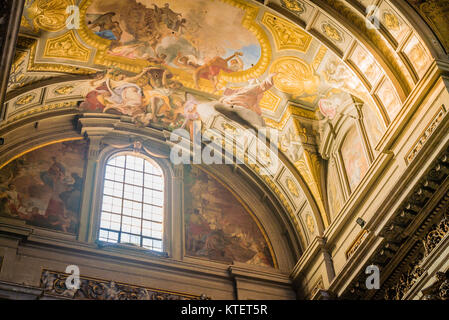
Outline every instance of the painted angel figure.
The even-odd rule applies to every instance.
[[[245,87],[237,89],[225,89],[223,96],[219,101],[223,105],[215,105],[215,110],[226,113],[232,112],[256,128],[264,127],[265,123],[262,117],[262,111],[260,107],[260,102],[263,98],[264,92],[272,88],[274,84],[273,82],[273,78],[276,74],[275,73],[269,75],[266,79],[261,82],[253,80]]]
[[[207,79],[213,82],[214,88],[217,92],[218,78],[220,71],[231,72],[240,71],[243,65],[242,60],[238,57],[244,54],[241,52],[235,52],[234,54],[226,58],[223,58],[218,56],[208,60],[205,64],[197,66],[194,72],[193,77],[195,85],[198,89],[199,85],[199,79],[202,78]]]

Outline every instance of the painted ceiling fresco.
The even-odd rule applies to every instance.
[[[313,37],[295,24],[255,5],[241,0],[183,1],[147,0],[143,1],[93,0],[83,0],[79,2],[80,22],[79,28],[67,29],[65,23],[69,15],[64,9],[73,2],[69,0],[28,0],[22,18],[22,33],[39,37],[37,43],[32,44],[27,57],[19,52],[11,77],[10,90],[50,77],[56,77],[62,73],[90,74],[100,81],[93,84],[90,89],[98,91],[102,83],[106,83],[108,99],[95,101],[89,107],[89,111],[113,111],[131,115],[128,109],[142,108],[141,116],[149,118],[144,123],[159,122],[170,123],[170,127],[180,126],[183,118],[195,116],[185,111],[185,90],[219,100],[237,88],[245,88],[256,82],[261,82],[273,73],[273,86],[256,98],[258,102],[248,106],[269,119],[279,119],[286,105],[291,102],[310,110],[321,110],[327,117],[351,94],[375,107],[375,101],[369,92],[369,88],[384,77],[382,70],[366,50],[360,46],[354,49],[353,59],[369,83],[367,87],[345,63]],[[337,42],[351,40],[342,31],[337,29],[328,20],[323,20],[319,29]],[[400,102],[395,98],[385,106],[395,108]],[[283,5],[293,11],[292,1],[282,1]],[[134,89],[137,95],[144,95],[144,100],[133,97]],[[126,84],[132,84],[133,89],[122,89]],[[29,73],[22,68],[28,63]],[[307,6],[299,6],[306,11],[311,9]],[[377,98],[382,101],[384,97],[380,93]]]
[[[29,51],[19,52],[11,74],[9,92],[28,84],[68,73],[89,74],[105,81],[96,82],[84,93],[93,104],[88,104],[88,111],[112,111],[135,116],[137,111],[144,125],[154,122],[172,128],[182,126],[183,119],[198,116],[186,106],[185,90],[218,100],[236,88],[244,88],[273,74],[273,86],[254,98],[258,101],[248,106],[266,119],[279,121],[289,102],[309,110],[319,110],[322,116],[331,118],[341,104],[353,95],[374,108],[380,107],[386,109],[390,119],[394,118],[400,108],[401,102],[391,81],[367,50],[361,44],[348,48],[353,37],[321,13],[312,27],[343,51],[348,51],[348,63],[344,63],[337,55],[297,25],[257,5],[241,0],[186,1],[140,0],[121,1],[115,0],[27,0],[21,24],[23,33],[38,38],[37,43],[29,44]],[[427,66],[426,51],[418,38],[412,37],[403,52],[416,67],[417,75],[422,76]],[[385,23],[394,36],[396,30],[402,35],[411,30],[392,8],[382,4]],[[279,4],[306,22],[315,10],[307,1],[282,0]],[[80,17],[79,26],[67,29],[66,24],[70,11],[66,12],[67,5],[78,5]],[[102,83],[106,84],[108,99],[92,101],[93,91],[98,91]],[[380,88],[372,94],[371,89],[376,86]]]
[[[26,0],[15,58],[11,70],[5,107],[6,124],[28,115],[55,109],[68,109],[76,113],[105,113],[128,117],[137,126],[171,130],[178,128],[190,129],[194,119],[209,125],[218,115],[252,128],[268,126],[280,131],[279,147],[304,178],[320,209],[324,213],[325,191],[321,190],[319,161],[314,155],[305,153],[301,140],[306,135],[319,150],[321,128],[345,117],[357,117],[356,103],[361,105],[373,119],[365,120],[371,143],[375,145],[400,112],[406,94],[426,73],[431,63],[430,54],[414,30],[388,0],[378,1],[380,22],[388,34],[387,40],[376,43],[386,62],[372,56],[371,50],[343,25],[313,3],[305,0],[271,0],[264,6],[254,1],[232,0]],[[79,9],[78,19],[66,8],[72,5]],[[369,6],[372,0],[358,1],[361,8]],[[288,19],[270,8],[282,8]]]
[[[184,1],[173,1],[169,3],[149,0],[139,2],[135,0],[127,1],[107,0],[105,1],[93,1],[87,10],[86,21],[89,28],[94,31],[96,35],[112,41],[107,51],[111,55],[136,59],[145,59],[151,62],[158,62],[165,63],[169,66],[182,69],[190,73],[197,74],[197,81],[201,78],[208,79],[208,69],[204,68],[197,72],[198,67],[204,65],[206,61],[214,61],[209,63],[217,74],[221,69],[228,72],[234,72],[246,70],[257,64],[261,54],[261,49],[256,36],[240,24],[246,13],[239,8],[233,7],[221,2],[201,1],[188,2]],[[225,39],[221,35],[228,35]]]
[[[272,126],[278,124],[290,104],[307,110],[318,111],[320,117],[333,118],[339,107],[354,95],[373,109],[384,108],[390,122],[399,112],[401,101],[392,82],[364,46],[358,42],[350,46],[355,38],[324,13],[320,13],[311,28],[338,49],[331,50],[299,26],[263,7],[243,0],[197,0],[193,1],[165,0],[27,0],[21,23],[22,35],[32,37],[20,40],[15,63],[11,71],[8,96],[14,96],[13,91],[32,83],[69,74],[90,74],[96,81],[81,81],[77,84],[83,87],[85,102],[81,111],[122,113],[133,117],[143,125],[153,124],[169,128],[181,127],[187,119],[200,117],[187,102],[186,91],[210,100],[218,100],[233,93],[237,89],[244,89],[244,96],[252,96],[240,105],[256,112],[250,120],[262,124],[261,116]],[[413,35],[404,46],[404,54],[414,66],[417,77],[422,77],[428,66],[428,53],[417,37]],[[394,9],[383,0],[381,6],[383,22],[397,43],[405,40],[397,37],[410,33],[411,29]],[[307,1],[281,0],[278,4],[307,24],[317,9]],[[266,79],[273,74],[273,86],[255,95],[246,88]],[[66,8],[74,4],[79,11],[79,17],[74,26],[67,27],[66,21],[74,22]],[[18,107],[23,107],[32,102],[28,96]],[[7,113],[15,113],[10,104]],[[347,57],[345,63],[340,58],[343,54]]]

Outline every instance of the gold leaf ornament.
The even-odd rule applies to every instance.
[[[322,25],[322,29],[327,36],[331,39],[337,42],[341,42],[343,41],[343,37],[341,34],[335,27],[328,23],[326,23]]]
[[[72,4],[70,0],[35,0],[29,7],[25,9],[25,14],[33,23],[35,29],[41,29],[54,32],[63,29],[65,26],[65,22],[69,15],[66,12],[67,7]]]
[[[304,6],[300,1],[296,0],[281,0],[281,6],[292,12],[297,14],[301,14],[305,12]]]
[[[54,93],[60,95],[66,95],[72,93],[74,89],[74,86],[70,85],[67,85],[59,87],[54,90]]]
[[[386,11],[383,15],[384,21],[386,26],[389,30],[393,30],[396,31],[400,29],[400,24],[398,18],[394,14],[387,12]]]
[[[62,58],[74,60],[83,62],[87,62],[89,58],[90,53],[89,49],[85,48],[77,39],[73,30],[69,31],[61,36],[47,40],[44,51],[44,57],[55,58]]]
[[[286,179],[287,185],[287,186],[292,195],[295,195],[293,196],[297,197],[299,196],[299,192],[295,184],[292,180],[293,179],[288,178]]]
[[[315,230],[315,225],[313,219],[310,214],[307,214],[306,217],[306,221],[307,227],[310,233],[310,234],[314,234]]]
[[[294,97],[298,97],[304,94],[316,94],[320,81],[319,76],[315,75],[313,68],[301,59],[294,57],[283,57],[274,62],[270,69],[270,73],[276,73],[274,80],[274,86],[281,91],[293,95]]]
[[[22,106],[30,103],[34,100],[35,96],[35,94],[28,94],[18,99],[15,103],[15,105]]]

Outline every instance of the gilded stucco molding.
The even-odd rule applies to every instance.
[[[276,112],[276,111],[280,104],[282,100],[282,98],[277,95],[270,90],[271,91],[266,91],[261,101],[260,102],[260,107],[269,111]]]
[[[90,54],[90,50],[82,45],[78,40],[73,30],[69,30],[69,31],[59,37],[47,39],[42,58],[56,58],[72,60],[83,62],[88,62]]]
[[[328,220],[324,204],[323,191],[321,187],[321,165],[320,160],[318,155],[309,151],[305,150],[304,151],[299,161],[297,161],[294,165],[305,181],[313,196],[315,200],[320,211],[321,217],[323,221],[325,229],[329,226],[329,220]]]
[[[365,229],[363,229],[359,234],[355,240],[346,251],[345,255],[348,260],[357,250],[363,242],[367,237],[369,232]]]
[[[285,19],[278,17],[266,11],[262,19],[262,23],[269,29],[275,41],[276,47],[279,50],[289,50],[287,49],[297,50],[304,53],[308,51],[312,40],[312,36],[311,36],[299,27],[290,22]]]
[[[35,33],[41,29],[45,31],[56,32],[65,28],[65,22],[69,15],[66,11],[67,7],[76,3],[72,0],[27,0],[25,4],[24,14],[21,20],[21,26],[32,29]]]
[[[278,121],[271,119],[268,118],[264,118],[265,121],[267,126],[280,130],[284,129],[285,126],[290,119],[294,116],[300,117],[312,120],[317,120],[317,117],[316,112],[309,110],[290,104],[286,109],[283,115]]]
[[[27,71],[51,72],[63,73],[80,74],[84,75],[87,74],[92,74],[97,72],[96,70],[88,69],[89,68],[78,67],[66,64],[44,63],[36,63],[36,54],[37,42],[38,41],[34,40],[30,47],[30,53],[28,62]]]
[[[376,53],[376,60],[385,62],[387,66],[385,70],[391,79],[397,79],[399,85],[396,89],[402,101],[407,97],[411,90],[411,85],[407,76],[407,69],[397,61],[401,61],[399,57],[387,41],[376,30],[367,28],[366,19],[360,14],[353,10],[341,0],[315,0],[313,2],[323,9],[330,13],[334,12],[340,15],[340,20],[346,21],[345,25],[353,34],[357,34],[365,38],[369,44],[372,53]]]
[[[73,109],[77,108],[78,102],[76,101],[67,101],[65,102],[59,102],[51,104],[44,105],[39,107],[30,109],[20,113],[12,117],[7,119],[8,120],[3,123],[2,123],[1,127],[3,127],[9,124],[17,121],[31,115],[42,113],[48,111],[50,111],[62,109]]]
[[[81,276],[79,289],[67,289],[66,282],[70,274],[55,271],[43,270],[40,281],[45,294],[60,296],[73,299],[102,300],[206,300],[211,299],[204,295],[196,295],[139,286],[112,281]]]

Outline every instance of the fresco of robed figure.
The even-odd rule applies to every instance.
[[[186,251],[187,255],[228,263],[235,261],[249,264],[273,267],[274,264],[266,241],[256,222],[246,210],[236,197],[218,181],[197,167],[185,166],[185,191],[184,195],[185,203],[185,231]]]
[[[78,227],[81,196],[83,184],[84,164],[84,158],[87,145],[85,141],[77,140],[53,144],[30,152],[9,163],[0,170],[0,216],[25,220],[30,224],[55,230],[71,233],[75,233]]]

